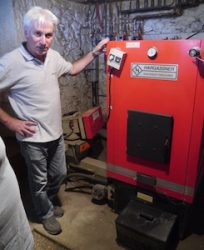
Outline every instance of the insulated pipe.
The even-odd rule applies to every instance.
[[[159,18],[165,16],[165,17],[168,16],[178,16],[182,15],[183,11],[180,9],[173,9],[169,10],[157,11],[153,11],[150,13],[144,13],[136,14],[134,18],[133,17],[133,21],[135,19],[142,19],[149,18],[147,19],[154,18]]]
[[[108,183],[106,178],[99,177],[92,175],[80,173],[70,173],[72,174],[68,174],[67,177],[68,180],[72,178],[78,178],[78,180],[82,180],[84,179],[90,181],[91,183],[95,183],[104,185],[108,185],[106,184]]]

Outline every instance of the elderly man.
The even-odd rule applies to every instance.
[[[11,130],[15,132],[21,147],[21,151],[25,159],[28,170],[29,185],[36,214],[46,230],[51,234],[59,234],[62,228],[56,218],[62,216],[64,212],[62,208],[54,204],[53,202],[66,175],[66,169],[62,126],[61,121],[61,109],[59,85],[58,81],[59,77],[65,74],[75,75],[82,71],[96,56],[100,54],[110,39],[103,39],[93,50],[77,61],[73,63],[67,61],[56,51],[50,48],[52,43],[54,34],[58,21],[57,17],[49,10],[38,7],[33,7],[24,15],[24,26],[25,42],[18,48],[0,58],[0,90],[9,89],[8,95],[9,101],[17,117],[13,117],[0,108],[0,121]]]

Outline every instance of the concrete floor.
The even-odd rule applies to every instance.
[[[34,241],[35,242],[34,249],[32,250],[45,250],[43,249],[50,250],[67,250],[67,248],[60,245],[59,244],[58,242],[54,241],[53,241],[45,236],[34,230],[33,229],[33,233]]]
[[[41,224],[33,223],[32,224],[33,229],[38,233],[39,233],[67,248],[67,249],[86,250],[101,250],[110,249],[115,250],[124,249],[119,247],[115,241],[116,236],[115,233],[115,226],[114,221],[117,215],[111,212],[109,207],[106,205],[96,205],[91,202],[90,195],[86,194],[77,193],[69,192],[64,192],[63,186],[60,192],[61,199],[63,202],[63,208],[65,209],[65,213],[63,217],[58,219],[61,224],[63,232],[57,236],[53,236],[46,233]]]
[[[46,233],[41,224],[35,223],[33,222],[32,211],[29,194],[28,192],[25,174],[25,167],[18,151],[16,155],[12,149],[9,153],[9,147],[7,147],[10,160],[19,180],[24,205],[29,218],[31,227],[32,227],[35,240],[35,250],[67,250],[115,250],[126,249],[126,248],[118,245],[116,241],[116,231],[115,220],[118,215],[112,211],[110,207],[107,204],[99,205],[94,204],[91,199],[91,195],[87,193],[77,192],[66,192],[64,183],[62,186],[59,193],[59,197],[65,212],[64,216],[58,219],[62,226],[62,234],[55,236]],[[175,250],[204,250],[204,219],[202,218],[203,223],[200,223],[198,233],[194,233],[185,239],[179,242]],[[204,206],[199,208],[204,214]],[[204,204],[204,194],[203,196],[203,206]]]
[[[106,205],[97,205],[92,203],[90,195],[81,193],[65,192],[63,185],[60,191],[60,197],[62,201],[65,212],[64,216],[59,219],[63,230],[61,234],[56,236],[53,236],[46,233],[41,224],[31,223],[32,226],[36,233],[39,233],[48,239],[57,243],[59,246],[58,250],[63,249],[62,246],[66,249],[75,250],[117,250],[126,249],[126,248],[118,245],[116,241],[116,233],[115,220],[118,215],[111,211],[110,207]],[[176,250],[204,250],[204,235],[193,234],[178,243]],[[36,248],[36,250],[42,250],[42,248]]]

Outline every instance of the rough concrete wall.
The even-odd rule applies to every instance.
[[[204,23],[204,14],[203,16],[204,8],[204,4],[200,4],[199,6],[187,9],[185,9],[183,15],[178,17],[167,18],[159,19],[148,20],[145,22],[144,35],[144,39],[162,39],[160,40],[167,39],[185,39],[192,35],[193,34],[201,30]],[[191,38],[193,39],[198,39],[203,38],[204,33],[204,29],[203,31],[196,35]]]
[[[1,39],[0,48],[0,56],[9,51],[15,48],[16,44],[16,34],[14,20],[12,6],[12,0],[6,0],[8,1],[2,0],[0,0],[0,35]]]

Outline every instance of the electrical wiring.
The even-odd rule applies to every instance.
[[[202,62],[204,62],[204,60],[198,57],[195,57],[196,59]]]
[[[107,116],[106,123],[109,121],[111,110],[111,85],[112,73],[113,69],[110,69],[109,77],[108,88],[108,103],[107,108],[108,106],[108,112]]]
[[[185,39],[187,40],[200,33],[204,31],[204,24],[201,29],[198,31],[194,33]]]

